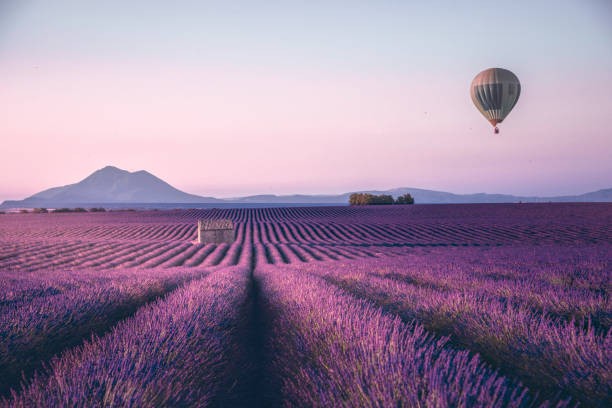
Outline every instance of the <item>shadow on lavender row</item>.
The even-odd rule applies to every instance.
[[[85,323],[67,327],[67,329],[47,336],[31,340],[27,345],[10,350],[15,363],[0,367],[0,397],[9,397],[11,389],[25,388],[37,370],[41,370],[55,356],[67,350],[80,345],[85,341],[93,336],[102,336],[111,331],[116,324],[133,315],[141,308],[160,299],[164,298],[186,282],[182,281],[164,285],[160,288],[156,288],[141,297],[122,304],[116,305],[107,309],[97,310]]]

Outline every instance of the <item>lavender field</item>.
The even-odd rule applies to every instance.
[[[480,205],[441,205],[132,211],[90,213],[0,214],[0,407],[87,406],[156,406],[487,407],[612,407],[612,267],[612,204],[484,204]],[[234,244],[197,244],[197,219],[229,218],[236,223]]]

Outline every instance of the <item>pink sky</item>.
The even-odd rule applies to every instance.
[[[549,195],[573,194],[612,187],[612,131],[605,119],[612,116],[612,56],[594,52],[591,59],[578,58],[581,44],[571,44],[572,50],[551,58],[532,47],[527,54],[485,55],[470,48],[460,60],[452,51],[431,58],[424,49],[422,58],[391,64],[393,50],[380,49],[379,63],[367,65],[322,58],[289,63],[253,58],[250,63],[180,57],[163,52],[108,55],[69,48],[12,47],[9,41],[0,51],[0,105],[1,109],[0,200],[23,198],[46,188],[76,182],[108,164],[132,171],[146,169],[178,188],[196,194],[225,197],[261,193],[337,193],[360,189],[415,187],[463,193],[478,192]],[[476,73],[489,66],[503,66],[516,72],[524,88],[518,104],[495,136],[486,120],[476,111],[469,97],[469,84]],[[556,68],[559,60],[572,61]]]

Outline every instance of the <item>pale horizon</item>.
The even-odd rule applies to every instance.
[[[481,192],[531,196],[575,195],[612,187],[612,132],[604,119],[612,116],[612,5],[604,1],[514,2],[501,15],[498,6],[482,1],[463,8],[450,1],[414,5],[392,2],[341,2],[293,4],[198,2],[186,1],[176,5],[148,2],[90,4],[65,0],[53,2],[9,0],[0,5],[0,102],[3,112],[1,127],[0,201],[22,199],[48,188],[75,183],[108,164],[130,171],[147,170],[180,190],[193,194],[223,198],[260,194],[337,194],[353,191],[410,187],[464,194]],[[469,99],[469,83],[478,72],[493,66],[512,70],[522,82],[522,95],[496,136]]]
[[[526,197],[528,196],[547,197],[577,195],[593,192],[598,190],[587,191],[572,193],[550,195],[526,194],[517,194],[502,192],[476,191],[460,192],[422,187],[418,186],[398,185],[399,186],[377,187],[358,187],[344,191],[336,191],[332,190],[324,192],[316,192],[318,191],[306,192],[299,191],[291,192],[291,191],[279,193],[272,190],[263,192],[257,191],[240,195],[220,195],[202,194],[194,193],[193,191],[181,190],[186,193],[223,199],[229,199],[255,195],[260,195],[269,194],[281,196],[287,196],[300,194],[309,195],[336,195],[359,191],[384,191],[399,188],[410,188],[444,192],[458,194],[475,194],[479,193],[494,194],[507,194]],[[133,170],[121,168],[114,165],[110,164],[107,166],[119,168],[130,172],[149,171],[145,169],[133,169]],[[43,189],[24,197],[9,199],[0,199],[0,203],[5,200],[20,200],[47,189]],[[49,187],[47,188],[60,187],[81,182],[82,178],[72,183],[68,183]],[[156,174],[152,174],[176,188],[172,183]],[[94,169],[88,176],[93,172],[102,169]],[[600,190],[608,188],[605,187]]]

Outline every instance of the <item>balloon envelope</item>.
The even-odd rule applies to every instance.
[[[517,76],[510,71],[502,68],[489,68],[479,73],[473,80],[471,86],[471,97],[473,102],[477,108],[493,126],[501,123],[516,104],[520,95],[521,90],[521,86]]]

